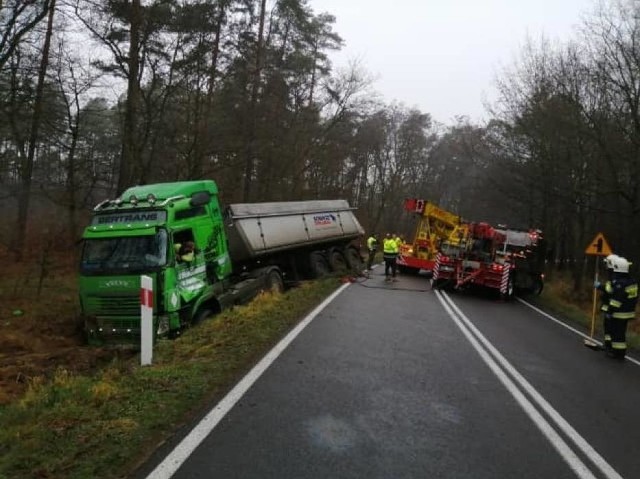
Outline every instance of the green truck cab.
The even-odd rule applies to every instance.
[[[202,180],[137,186],[127,189],[117,200],[106,200],[95,206],[90,224],[84,229],[79,281],[80,303],[87,339],[92,343],[114,342],[137,343],[140,338],[140,279],[142,274],[153,278],[154,337],[178,335],[183,329],[232,305],[247,302],[264,289],[282,289],[285,277],[295,277],[301,271],[319,271],[323,257],[327,265],[340,254],[347,265],[358,269],[359,255],[351,244],[363,231],[346,202],[335,201],[250,204],[231,205],[225,214],[218,200],[218,190],[214,181]]]

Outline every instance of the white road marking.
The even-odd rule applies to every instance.
[[[608,479],[623,479],[587,442],[533,387],[501,354],[482,334],[446,294],[436,290],[436,295],[447,312],[488,366],[565,461],[580,478],[596,478],[584,463],[544,417],[540,413],[518,387],[525,391],[541,410],[545,412],[555,424],[593,463]]]
[[[563,322],[530,303],[520,298],[515,297],[519,302],[523,304],[537,312],[543,316],[553,321],[578,335],[586,339],[593,339],[597,344],[602,345],[600,341],[594,339],[582,332]],[[640,361],[626,355],[625,359],[639,366],[640,366]]]
[[[345,289],[352,283],[346,283],[337,290],[311,312],[294,328],[247,373],[243,378],[191,431],[146,478],[149,479],[169,479],[179,468],[199,445],[212,431],[223,418],[296,337],[300,334],[323,309]]]

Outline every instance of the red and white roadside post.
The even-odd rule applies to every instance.
[[[152,365],[153,345],[153,282],[151,277],[142,275],[141,280],[140,300],[141,308],[141,324],[140,328],[141,334],[141,366]]]

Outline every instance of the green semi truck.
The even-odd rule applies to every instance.
[[[79,280],[80,303],[87,339],[94,343],[137,343],[140,337],[140,277],[145,274],[153,279],[154,337],[179,335],[182,330],[233,305],[246,303],[263,290],[282,290],[286,283],[321,276],[332,271],[362,270],[362,261],[358,245],[364,232],[351,207],[343,200],[328,200],[238,204],[231,204],[224,210],[219,202],[217,184],[210,180],[153,184],[129,188],[117,199],[103,201],[94,208],[92,219],[84,231]]]

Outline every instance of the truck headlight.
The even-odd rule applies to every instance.
[[[84,324],[85,332],[90,333],[94,333],[99,329],[99,325],[96,317],[94,316],[84,316],[83,321],[84,319]]]
[[[158,320],[158,324],[157,333],[155,333],[159,336],[163,335],[169,332],[170,328],[169,318],[166,316],[160,316]]]

